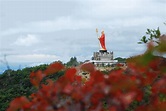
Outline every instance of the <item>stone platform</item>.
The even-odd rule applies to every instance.
[[[90,62],[96,65],[97,66],[103,66],[117,64],[118,61],[117,60],[113,60],[113,52],[111,51],[112,52],[107,52],[107,50],[99,50],[99,52],[95,52],[94,51],[93,56]]]

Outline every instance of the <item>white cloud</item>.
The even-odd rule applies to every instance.
[[[36,36],[31,34],[27,34],[26,36],[22,36],[17,39],[13,44],[13,45],[24,46],[30,46],[35,44],[39,42],[40,41]]]
[[[22,25],[18,27],[12,28],[9,29],[1,32],[2,37],[3,36],[15,34],[22,33],[34,33],[38,32],[42,33],[58,31],[65,30],[70,30],[87,29],[92,28],[93,26],[90,20],[85,20],[73,18],[68,16],[63,16],[65,17],[59,17],[53,20],[49,20],[37,21],[30,22]]]
[[[54,20],[46,21],[41,21],[34,23],[31,24],[37,28],[41,27],[41,30],[43,30],[47,32],[48,30],[48,32],[52,31],[67,30],[71,30],[86,29],[92,27],[91,24],[89,20],[79,20],[68,16],[66,17],[60,17]]]
[[[150,23],[154,23],[154,24],[158,23],[159,20],[160,22],[160,18],[158,17],[150,17],[147,16],[139,18],[134,17],[136,18],[130,18],[118,19],[114,20],[113,24],[112,22],[113,26],[117,25],[115,26],[120,26],[120,25],[124,27],[130,27],[128,28],[135,27],[142,26],[148,22]]]
[[[21,68],[30,67],[37,66],[43,64],[49,64],[55,61],[61,60],[63,59],[55,55],[43,54],[23,54],[25,55],[21,54],[23,55],[19,54],[21,55],[8,55],[6,58],[7,61],[10,67],[11,68],[18,69],[19,67]],[[6,71],[6,64],[5,64],[1,62],[0,63],[0,73],[4,71],[5,69]],[[1,55],[0,58],[0,60],[4,61],[4,59]]]
[[[44,64],[47,64],[45,63],[37,62],[39,63],[33,63],[28,65],[28,67],[32,67],[37,66]]]
[[[8,60],[10,63],[14,63],[12,62],[17,63],[27,63],[25,62],[30,63],[47,63],[59,60],[60,58],[59,57],[55,55],[43,54],[27,54],[23,55],[19,54],[21,55],[10,55],[8,56]]]

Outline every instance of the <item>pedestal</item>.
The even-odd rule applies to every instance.
[[[98,51],[102,53],[107,52],[107,50],[100,50]]]

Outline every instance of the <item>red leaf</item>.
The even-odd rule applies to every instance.
[[[140,102],[141,100],[142,102],[143,96],[143,92],[139,91],[137,91],[136,100]]]
[[[74,89],[72,85],[70,84],[68,84],[64,87],[63,92],[63,93],[68,94],[70,94],[73,90]]]
[[[81,83],[82,81],[82,76],[76,76],[75,79],[78,83]]]
[[[122,67],[124,65],[119,63],[115,66],[120,67]]]
[[[127,108],[132,101],[133,101],[136,94],[135,92],[130,92],[126,94],[123,94],[120,98],[125,108]]]
[[[35,72],[37,73],[32,72],[30,75],[30,81],[34,86],[39,87],[39,85],[41,81],[43,78],[44,77],[46,76],[41,72],[43,71],[38,70],[40,71]]]
[[[137,107],[135,110],[136,111],[150,111],[146,109],[148,108],[147,107],[142,105],[142,106]]]
[[[65,68],[64,67],[60,62],[56,62],[51,64],[50,64],[46,70],[45,69],[45,74],[48,75],[56,73],[59,71],[60,71]]]
[[[104,76],[105,75],[100,72],[100,71],[96,71],[91,74],[91,78],[93,78],[95,83],[96,81],[97,83],[102,82],[105,80]],[[91,80],[91,79],[90,78],[90,80]]]
[[[136,80],[136,76],[132,75],[134,76],[129,77],[131,78],[131,80],[135,81]]]
[[[159,65],[161,62],[162,61],[161,58],[156,57],[156,58],[151,61],[150,60],[149,66],[154,70],[158,70],[159,66]]]
[[[86,71],[90,73],[94,72],[95,70],[95,66],[91,63],[86,63],[82,65],[81,66],[81,70]]]
[[[72,98],[78,102],[81,100],[83,100],[81,99],[86,97],[82,97],[84,96],[77,91],[73,91],[71,97],[72,95]]]
[[[159,80],[152,86],[152,90],[153,94],[164,93],[166,93],[166,76],[163,77]]]
[[[74,82],[75,80],[75,78],[77,70],[74,68],[70,68],[72,69],[68,69],[65,74],[65,76],[70,82]]]
[[[96,105],[100,103],[103,98],[104,100],[104,94],[102,93],[94,93],[91,97],[91,103],[92,101],[93,105]]]
[[[92,82],[87,81],[89,82],[85,82],[87,83],[82,87],[82,91],[84,94],[88,93],[92,91],[93,87],[91,83]]]
[[[157,74],[153,72],[146,72],[145,77],[143,79],[143,83],[145,86],[148,85],[152,84],[156,78],[157,76]]]
[[[28,99],[25,97],[23,96],[21,97],[16,98],[12,101],[11,102],[9,108],[8,107],[7,111],[15,111],[25,108],[26,109],[30,107],[25,104],[29,104],[30,103]],[[25,106],[24,107],[24,105],[25,105]]]
[[[159,104],[158,107],[158,111],[165,111],[166,109],[166,102],[163,102]]]
[[[110,108],[109,106],[109,111],[118,111],[116,107],[115,106],[111,106]]]

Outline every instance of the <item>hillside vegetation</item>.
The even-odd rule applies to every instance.
[[[29,76],[31,72],[34,72],[38,70],[44,70],[49,66],[45,64],[43,65],[33,67],[25,68],[21,70],[13,71],[15,70],[7,70],[2,74],[0,76],[0,106],[0,111],[5,111],[5,109],[9,106],[9,102],[15,98],[20,96],[24,96],[29,97],[30,94],[35,92],[38,90],[31,84]],[[53,74],[44,79],[46,79],[50,78],[54,80],[58,79],[60,76],[64,74],[63,72],[59,72],[59,73],[55,75]]]

